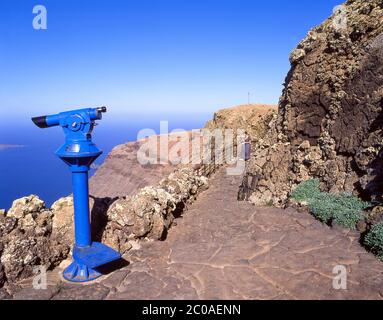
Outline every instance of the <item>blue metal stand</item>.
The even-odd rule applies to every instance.
[[[106,107],[94,109],[84,109],[60,113],[56,115],[33,118],[34,123],[41,128],[45,128],[59,125],[63,127],[66,138],[66,142],[56,153],[62,160],[70,166],[72,173],[72,178],[74,205],[74,216],[75,244],[73,250],[73,261],[70,266],[64,270],[63,275],[66,280],[73,282],[86,282],[94,280],[102,275],[96,269],[96,268],[114,261],[120,259],[121,255],[116,251],[109,247],[100,243],[92,242],[91,237],[91,230],[89,210],[89,198],[88,175],[91,164],[103,153],[91,142],[91,134],[95,124],[95,120],[101,120],[102,113],[106,112]]]
[[[72,172],[72,180],[74,207],[74,215],[75,233],[76,245],[80,247],[89,247],[91,244],[91,233],[89,219],[89,200],[88,196],[89,192],[88,183],[88,172]]]

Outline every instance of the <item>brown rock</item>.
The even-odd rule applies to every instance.
[[[0,216],[0,239],[4,236],[8,235],[10,232],[14,230],[17,225],[17,219],[8,217]]]
[[[82,286],[66,284],[60,290],[58,294],[53,297],[53,300],[101,300],[105,298],[109,293],[109,289],[104,286],[100,284],[93,284],[89,286]]]
[[[269,130],[268,125],[277,112],[277,106],[271,105],[243,105],[221,110],[215,113],[214,118],[206,124],[205,128],[211,131],[218,129],[230,129],[234,130],[234,146],[236,146],[237,139],[236,134],[236,130],[243,130],[247,132],[253,142],[255,142],[264,137]]]
[[[323,189],[333,192],[351,192],[361,195],[364,199],[381,200],[383,191],[382,128],[383,70],[383,8],[380,1],[370,1],[357,0],[346,2],[342,7],[347,13],[347,27],[342,29],[336,22],[336,15],[331,17],[319,26],[312,30],[291,55],[291,69],[286,78],[285,88],[280,101],[277,121],[270,124],[275,128],[269,131],[265,139],[273,142],[272,144],[259,143],[255,145],[256,154],[262,153],[265,148],[270,148],[267,160],[273,163],[259,167],[259,156],[252,159],[248,167],[247,176],[251,177],[255,175],[259,177],[258,187],[254,191],[253,199],[259,199],[261,195],[267,193],[265,200],[272,197],[275,204],[283,205],[292,187],[305,180],[312,178],[320,179]],[[281,152],[280,143],[289,143],[284,152],[285,156],[272,154]],[[270,178],[270,168],[274,168],[275,172],[280,178]],[[278,169],[283,157],[285,161],[280,174]]]
[[[3,265],[0,262],[0,287],[2,287],[6,281],[6,279]]]
[[[74,214],[73,199],[71,195],[70,197],[62,198],[55,202],[51,208],[53,216],[52,220],[53,236],[62,242],[69,245],[73,245],[74,239],[74,234],[73,230],[74,226]],[[93,236],[99,241],[107,220],[106,213],[113,200],[108,198],[102,199],[91,197],[89,199],[89,204]]]
[[[18,230],[16,230],[8,235],[5,240],[4,249],[1,258],[1,263],[4,267],[4,271],[6,275],[7,281],[15,283],[18,280],[24,279],[32,275],[34,266],[43,265],[50,267],[56,266],[63,260],[64,260],[69,252],[69,247],[45,237],[38,237],[32,238],[23,233]]]
[[[377,224],[383,221],[383,206],[375,206],[370,213],[368,213],[366,218],[367,222],[371,225]]]
[[[12,207],[8,212],[6,216],[0,216],[0,263],[1,267],[0,276],[0,288],[7,280],[8,286],[33,275],[33,267],[43,265],[49,268],[55,267],[68,256],[69,250],[69,246],[62,242],[60,237],[52,236],[52,211],[46,210],[44,202],[36,196],[31,196],[15,200]]]
[[[288,152],[290,146],[283,144],[277,144],[273,148],[267,149],[256,154],[249,164],[248,173],[245,177],[240,188],[238,199],[243,200],[248,200],[257,206],[270,205],[280,205],[282,202],[287,200],[287,195],[289,191],[289,185],[275,191],[274,186],[283,184],[288,180],[291,170],[290,164],[291,156]],[[263,159],[264,164],[262,168],[258,167],[259,159]],[[274,196],[278,192],[279,197]]]
[[[45,207],[45,203],[36,196],[35,195],[31,195],[31,196],[15,200],[12,205],[11,209],[7,212],[7,216],[12,218],[16,218],[19,219],[25,217],[25,215],[38,212],[44,209]]]

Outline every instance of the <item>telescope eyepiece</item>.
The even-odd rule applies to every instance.
[[[97,112],[106,113],[107,111],[107,107],[103,106],[97,109],[99,111]]]
[[[32,120],[35,124],[37,126],[40,128],[45,129],[43,128],[48,128],[48,125],[46,119],[47,121],[47,116],[39,116],[41,117],[36,117],[32,118]]]

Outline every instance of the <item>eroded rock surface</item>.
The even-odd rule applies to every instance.
[[[45,209],[45,203],[34,195],[14,201],[12,208],[4,215],[0,216],[0,287],[6,283],[12,284],[17,281],[31,276],[35,266],[44,266],[48,268],[54,268],[69,255],[69,246],[62,241],[59,237],[52,236],[52,211]]]
[[[352,192],[361,196],[366,200],[382,200],[383,181],[382,152],[382,110],[383,92],[381,88],[383,84],[383,6],[381,0],[364,1],[360,0],[349,0],[341,7],[336,14],[311,31],[291,55],[290,59],[292,67],[287,77],[284,91],[280,101],[278,117],[267,140],[258,142],[255,146],[256,150],[269,149],[260,153],[255,152],[240,192],[240,198],[250,200],[257,204],[270,202],[276,205],[284,205],[292,188],[301,182],[314,177],[320,179],[324,190],[334,192]]]
[[[55,202],[51,207],[52,217],[53,236],[60,239],[69,246],[73,246],[74,236],[74,217],[73,196],[62,198]],[[96,198],[92,196],[89,199],[89,203],[92,232],[92,237],[95,241],[100,240],[107,221],[107,212],[114,200],[109,198]]]
[[[45,203],[36,196],[32,195],[33,196],[25,197],[21,198],[14,201],[11,208],[7,213],[7,217],[19,219],[23,218],[27,215],[31,215],[31,214],[39,212],[43,209],[45,208]]]

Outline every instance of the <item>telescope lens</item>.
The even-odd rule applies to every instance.
[[[98,111],[102,113],[106,113],[107,112],[107,108],[104,106],[100,108],[98,108]]]
[[[46,120],[47,117],[46,116],[42,116],[40,117],[36,117],[32,118],[32,120],[35,124],[37,126],[40,128],[48,128],[48,126]]]

